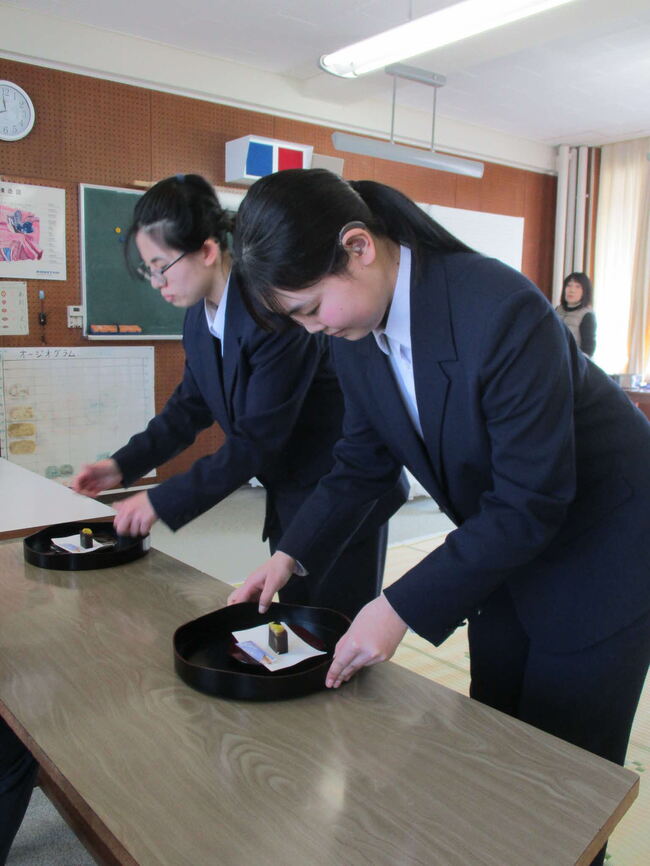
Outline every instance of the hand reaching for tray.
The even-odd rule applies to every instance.
[[[265,613],[268,609],[276,592],[280,590],[287,582],[293,573],[296,566],[296,560],[278,550],[269,560],[249,575],[243,585],[232,592],[227,599],[227,605],[246,602],[259,601],[259,613]]]
[[[407,629],[407,625],[395,611],[383,594],[364,606],[354,619],[350,627],[336,645],[334,657],[326,678],[326,687],[337,688],[343,683],[347,681],[361,668],[390,659],[395,652]]]
[[[116,461],[110,457],[92,464],[85,464],[71,483],[71,488],[82,495],[95,496],[108,489],[120,486],[122,481],[122,473]]]
[[[150,530],[152,525],[157,521],[158,517],[152,506],[147,493],[143,492],[113,503],[112,506],[117,512],[113,522],[116,531],[119,535],[134,536],[145,536]]]

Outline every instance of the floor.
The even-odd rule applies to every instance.
[[[152,528],[152,543],[154,547],[187,563],[202,571],[227,583],[234,584],[241,581],[269,556],[268,545],[261,540],[260,533],[264,517],[265,494],[263,488],[246,486],[241,488],[225,500],[175,533],[159,522]],[[395,545],[411,539],[421,538],[448,531],[453,525],[437,508],[430,498],[419,497],[408,502],[389,523],[389,545]]]
[[[267,548],[259,541],[257,529],[262,521],[264,494],[260,489],[244,488],[176,534],[158,524],[151,535],[154,546],[229,584],[238,583],[267,556]],[[639,798],[618,826],[611,838],[606,862],[608,866],[647,866],[650,862],[650,774],[646,782],[644,774],[650,767],[650,689],[645,688],[634,727],[626,766],[642,775]],[[7,862],[8,866],[90,866],[94,863],[42,793],[37,790]],[[419,498],[406,504],[391,522],[385,578],[386,586],[442,543],[451,526],[429,499]],[[408,632],[393,661],[466,695],[469,687],[469,662],[465,629],[460,629],[439,648],[435,648],[416,635]],[[523,866],[517,863],[502,866]]]

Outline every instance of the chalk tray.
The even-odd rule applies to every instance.
[[[324,688],[326,674],[332,660],[336,643],[349,627],[350,619],[334,610],[273,602],[265,614],[259,614],[257,603],[243,603],[222,608],[184,624],[176,630],[173,640],[176,672],[187,684],[200,691],[214,696],[255,701],[268,701],[299,697]],[[272,620],[283,621],[316,648],[324,650],[326,654],[306,659],[293,667],[273,672],[261,665],[251,664],[237,658],[232,632],[254,627]]]
[[[23,542],[24,557],[26,561],[41,568],[72,571],[98,569],[122,565],[142,557],[148,552],[150,545],[150,535],[131,537],[117,535],[111,520],[100,522],[73,522],[57,524],[43,529],[25,538]],[[86,553],[71,553],[58,548],[52,543],[52,538],[59,538],[81,533],[83,527],[90,527],[97,542],[112,542],[110,546]]]

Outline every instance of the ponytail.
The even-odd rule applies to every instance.
[[[349,222],[362,222],[372,234],[411,247],[416,261],[424,249],[440,252],[470,251],[468,247],[432,219],[412,201],[396,189],[371,181],[346,181],[324,169],[288,169],[266,176],[253,184],[242,203],[237,216],[233,253],[235,265],[244,285],[243,289],[249,310],[261,303],[270,310],[281,312],[274,296],[276,289],[299,290],[315,284],[324,277],[342,273],[347,269],[348,255],[339,242],[340,229]]]
[[[416,257],[424,248],[437,252],[472,252],[470,248],[430,217],[425,211],[397,189],[373,181],[361,180],[348,182],[350,186],[358,193],[374,216],[381,224],[383,234],[395,242],[410,247]]]

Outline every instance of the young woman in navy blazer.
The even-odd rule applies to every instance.
[[[363,609],[337,647],[327,684],[336,687],[362,667],[390,658],[408,626],[437,646],[463,622],[468,621],[473,697],[615,761],[622,763],[650,652],[650,425],[612,380],[582,354],[542,293],[517,271],[469,250],[398,191],[374,182],[347,182],[323,170],[278,172],[253,184],[239,211],[234,257],[248,290],[270,310],[288,315],[310,332],[331,335],[336,366],[346,400],[344,439],[336,445],[336,464],[278,543],[278,552],[231,596],[231,603],[256,598],[263,609],[297,562],[314,569],[407,465],[457,526],[443,544]]]
[[[219,204],[214,188],[198,175],[179,175],[160,181],[137,201],[126,248],[134,241],[142,260],[139,270],[168,303],[187,309],[183,331],[185,362],[184,377],[161,412],[112,457],[84,467],[73,483],[78,492],[93,495],[111,487],[126,486],[189,446],[201,430],[217,422],[225,433],[225,442],[216,452],[199,458],[190,469],[154,487],[116,503],[115,527],[121,534],[146,534],[158,518],[175,531],[256,476],[266,487],[267,505],[263,536],[270,539],[272,551],[299,507],[333,463],[332,449],[340,435],[343,412],[342,395],[331,366],[326,340],[312,338],[300,329],[263,330],[244,309],[238,277],[232,273],[228,240],[232,221]],[[406,486],[396,477],[339,555],[311,573],[309,581],[297,575],[281,594],[282,601],[331,607],[351,616],[379,593],[385,554],[387,518],[405,501]]]

